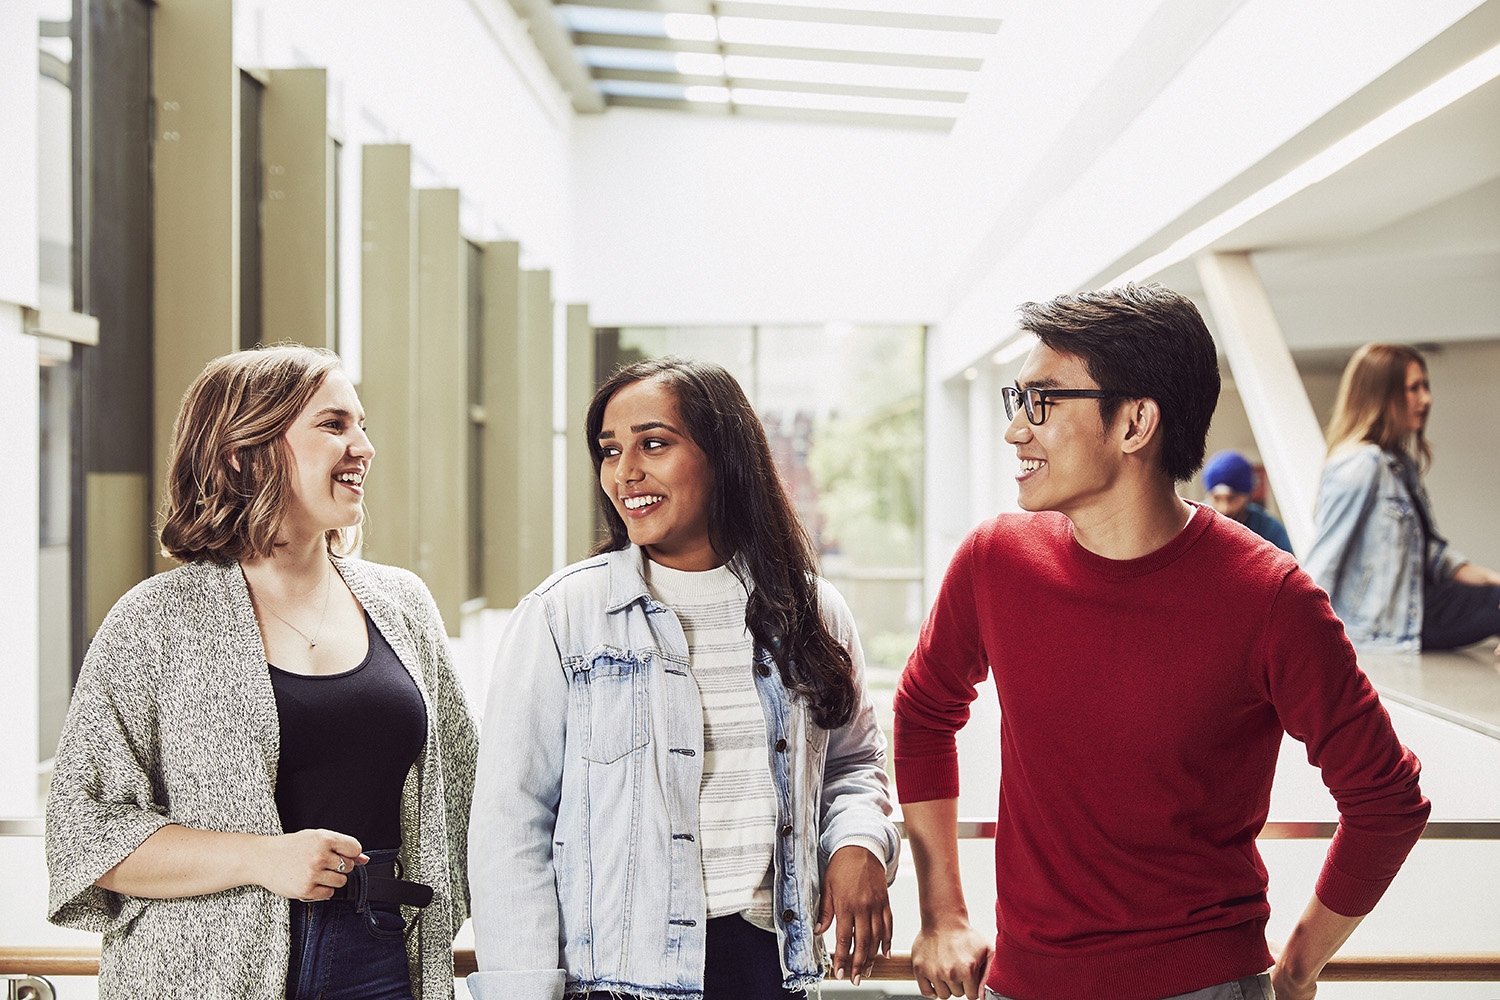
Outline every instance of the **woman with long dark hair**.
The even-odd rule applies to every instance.
[[[188,389],[175,425],[161,538],[162,552],[183,564],[144,581],[117,602],[90,643],[62,734],[48,796],[46,834],[53,923],[104,934],[98,989],[102,998],[202,997],[229,1000],[448,1000],[454,995],[452,941],[467,912],[464,851],[477,741],[434,600],[416,575],[353,558],[363,517],[363,486],[375,453],[356,392],[331,352],[290,345],[240,352],[212,361]]]
[[[733,377],[716,365],[668,357],[625,366],[604,383],[589,406],[585,431],[601,486],[600,505],[611,535],[592,557],[558,572],[523,600],[506,626],[489,695],[470,835],[471,878],[478,971],[468,983],[479,1000],[559,1000],[566,996],[746,1000],[784,997],[821,981],[830,965],[821,934],[835,928],[834,973],[857,980],[890,941],[889,884],[900,844],[890,818],[883,741],[865,685],[860,646],[846,604],[816,573],[814,551],[779,480],[760,421]]]
[[[1315,538],[1303,565],[1327,593],[1351,640],[1366,649],[1413,651],[1463,647],[1500,632],[1500,573],[1468,561],[1437,530],[1421,476],[1433,457],[1424,433],[1433,398],[1424,357],[1414,349],[1399,345],[1369,344],[1356,351],[1343,373],[1328,434],[1329,452],[1320,487]]]

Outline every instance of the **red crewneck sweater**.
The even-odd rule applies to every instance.
[[[1431,807],[1418,788],[1419,761],[1400,742],[1324,595],[1290,557],[1234,522],[1200,505],[1183,531],[1166,546],[1137,560],[1113,561],[1084,550],[1061,513],[1003,515],[975,529],[954,557],[895,696],[895,770],[902,803],[957,797],[958,771],[954,734],[967,720],[976,685],[993,672],[1001,709],[1001,773],[996,841],[997,941],[988,987],[1018,1000],[1151,1000],[1262,972],[1273,964],[1264,939],[1267,875],[1254,841],[1265,821],[1283,729],[1304,743],[1342,815],[1315,892],[1324,905],[1344,915],[1366,914],[1377,902],[1419,836]]]

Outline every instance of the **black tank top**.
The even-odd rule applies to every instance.
[[[426,739],[427,715],[418,687],[366,612],[369,652],[363,662],[341,674],[311,676],[293,673],[268,665],[279,717],[280,749],[275,796],[284,832],[320,827],[355,837],[365,850],[400,847],[400,800],[404,782]]]

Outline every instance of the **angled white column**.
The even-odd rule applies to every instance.
[[[1313,519],[1320,473],[1326,450],[1320,427],[1265,290],[1246,252],[1204,254],[1195,260],[1218,331],[1219,346],[1225,351],[1294,551],[1304,555],[1313,538]]]

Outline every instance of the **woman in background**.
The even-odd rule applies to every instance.
[[[594,557],[554,574],[518,606],[502,640],[488,702],[470,835],[471,878],[478,968],[468,982],[476,1000],[559,1000],[563,997],[783,1000],[821,981],[829,966],[821,934],[835,927],[834,972],[858,981],[892,937],[887,891],[900,843],[890,818],[883,740],[865,685],[860,647],[847,605],[815,571],[815,555],[778,478],[760,421],[733,377],[716,365],[669,358],[629,365],[604,382],[589,407],[586,428],[610,535]]]
[[[1360,348],[1344,370],[1329,431],[1329,454],[1321,480],[1314,541],[1303,566],[1328,593],[1335,613],[1342,619],[1351,640],[1365,649],[1412,651],[1460,648],[1500,632],[1500,574],[1468,561],[1437,532],[1421,475],[1432,459],[1424,431],[1433,401],[1424,358],[1413,348],[1374,343]]]
[[[174,430],[161,546],[181,566],[140,583],[116,603],[89,646],[62,734],[49,794],[46,834],[53,923],[103,933],[100,997],[448,999],[453,996],[452,939],[466,914],[465,835],[477,741],[433,599],[413,573],[347,557],[358,543],[364,482],[374,455],[357,394],[331,352],[281,346],[228,355],[211,362],[186,393]]]

